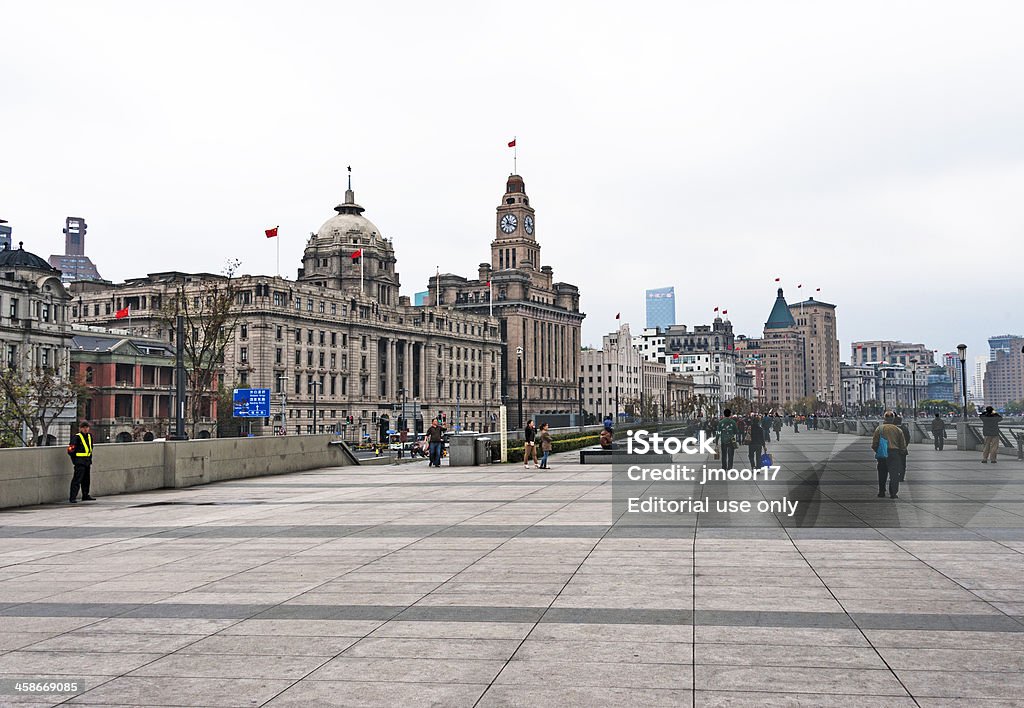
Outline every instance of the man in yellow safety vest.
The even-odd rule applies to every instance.
[[[93,444],[93,440],[90,433],[90,424],[84,421],[79,424],[79,432],[73,436],[67,450],[68,454],[72,461],[74,470],[70,488],[70,495],[69,502],[73,504],[78,502],[78,493],[81,488],[83,502],[96,500],[89,494]]]

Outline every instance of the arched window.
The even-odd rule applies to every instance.
[[[94,372],[93,367],[90,366],[85,369],[85,379],[86,383],[92,383],[94,379]]]

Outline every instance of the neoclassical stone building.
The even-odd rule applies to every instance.
[[[435,306],[415,307],[399,293],[400,281],[394,244],[366,217],[350,187],[333,215],[308,239],[297,278],[246,275],[235,278],[237,323],[225,355],[221,378],[223,388],[269,388],[273,392],[272,419],[262,422],[279,430],[283,408],[285,433],[296,434],[338,430],[348,439],[397,427],[404,406],[409,431],[441,413],[450,428],[457,422],[466,429],[486,429],[500,402],[502,347],[498,321],[481,312]],[[172,339],[161,310],[182,283],[198,290],[202,283],[225,276],[171,272],[156,273],[119,284],[85,283],[73,285],[72,317],[81,323],[113,325],[115,312],[131,305],[133,334]],[[271,433],[257,424],[254,433]],[[125,318],[116,325],[127,326]]]
[[[554,281],[553,267],[541,264],[541,247],[537,239],[536,213],[526,192],[523,177],[510,174],[505,193],[496,209],[495,237],[491,244],[490,262],[480,264],[476,280],[452,274],[441,274],[430,279],[428,302],[485,317],[493,311],[504,346],[503,367],[500,373],[500,392],[508,403],[510,427],[516,426],[520,369],[524,420],[541,413],[575,413],[579,407],[578,377],[581,345],[580,329],[585,314],[579,311],[580,298],[578,286]]]
[[[17,249],[12,249],[5,243],[0,250],[0,353],[3,365],[28,375],[32,372],[50,371],[58,381],[69,381],[72,333],[68,317],[68,293],[61,281],[61,273],[40,257],[25,250],[20,242]],[[59,414],[44,439],[36,440],[35,444],[52,444],[70,438],[71,425],[75,417],[74,405]]]

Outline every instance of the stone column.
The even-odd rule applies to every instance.
[[[395,402],[397,391],[396,383],[397,379],[396,373],[397,355],[396,357],[397,343],[395,339],[389,339],[388,342],[387,378],[386,395],[390,402]]]

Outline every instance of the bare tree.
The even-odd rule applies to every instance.
[[[160,319],[173,331],[178,314],[184,318],[184,362],[187,378],[188,400],[186,408],[186,423],[191,426],[191,436],[195,438],[197,425],[204,407],[218,397],[217,375],[223,370],[225,350],[232,340],[241,311],[238,305],[239,291],[236,274],[241,261],[230,258],[220,276],[208,276],[196,281],[181,281],[175,284],[175,293],[165,302]]]
[[[69,406],[77,404],[82,388],[69,378],[61,375],[54,369],[29,366],[11,367],[0,372],[0,388],[5,396],[0,406],[0,445],[11,446],[19,443],[24,446],[46,445],[53,425]]]

